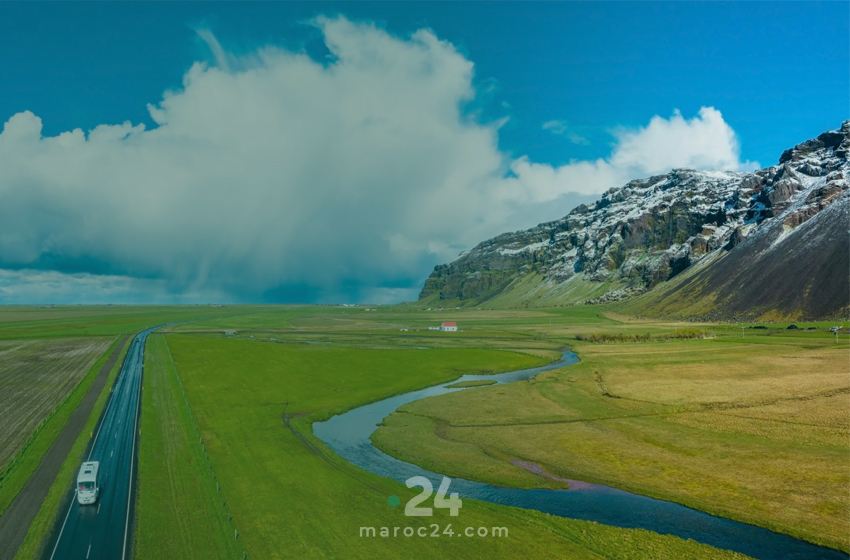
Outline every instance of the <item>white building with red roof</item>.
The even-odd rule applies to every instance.
[[[440,328],[441,331],[446,332],[455,332],[458,330],[457,326],[455,322],[443,322]]]

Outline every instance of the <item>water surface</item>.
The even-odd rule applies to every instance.
[[[567,490],[538,489],[526,490],[502,487],[452,477],[450,492],[458,492],[461,499],[468,498],[539,511],[563,517],[593,521],[623,528],[640,528],[693,540],[713,546],[743,553],[760,560],[849,560],[847,554],[754,526],[715,516],[671,502],[655,499],[607,486],[572,480]],[[387,455],[373,445],[369,438],[383,419],[403,405],[423,398],[470,389],[445,387],[459,382],[475,380],[493,380],[501,384],[529,379],[543,372],[571,365],[579,361],[573,352],[565,352],[559,360],[545,366],[493,375],[464,375],[459,379],[367,404],[313,425],[314,433],[340,456],[367,471],[402,482],[413,476],[424,476],[432,482],[434,489],[438,488],[443,476]],[[530,463],[523,468],[535,468]]]

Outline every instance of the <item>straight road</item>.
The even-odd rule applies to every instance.
[[[0,560],[13,560],[25,538],[30,527],[74,444],[78,439],[90,417],[95,404],[107,383],[109,375],[131,335],[124,335],[101,368],[82,400],[73,412],[29,479],[0,518]]]
[[[68,502],[57,521],[57,525],[43,555],[44,560],[125,560],[131,557],[132,545],[133,506],[135,490],[137,441],[145,340],[149,333],[161,327],[154,327],[136,335],[129,349],[93,439],[86,461],[100,461],[98,484],[100,490],[97,502],[90,505],[80,505],[76,499],[76,491],[69,493]],[[74,481],[76,490],[76,471]]]

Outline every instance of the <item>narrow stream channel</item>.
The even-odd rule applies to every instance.
[[[533,489],[523,490],[452,478],[450,492],[458,492],[461,499],[468,498],[539,511],[567,518],[587,520],[624,528],[640,528],[693,540],[719,548],[737,551],[760,560],[848,560],[848,554],[754,526],[715,516],[671,502],[650,498],[607,486],[576,481],[568,490]],[[372,445],[370,437],[381,421],[404,404],[428,397],[467,389],[445,387],[460,381],[493,380],[500,384],[529,379],[540,373],[574,364],[579,360],[574,353],[567,352],[557,361],[541,367],[492,375],[466,375],[457,380],[400,395],[362,406],[313,425],[314,433],[340,456],[367,471],[402,482],[413,476],[425,476],[437,489],[443,476],[389,456]]]

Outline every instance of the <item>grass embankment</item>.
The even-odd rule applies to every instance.
[[[469,388],[487,386],[492,385],[498,383],[494,380],[472,380],[468,381],[460,382],[447,385],[446,384],[446,388]]]
[[[101,394],[95,404],[89,419],[65,461],[30,527],[25,539],[15,556],[15,560],[34,560],[40,557],[46,540],[55,523],[68,492],[74,483],[77,472],[101,414],[106,404],[115,380],[123,362],[124,357],[132,342],[132,338],[128,338],[117,361],[110,372],[107,382]],[[100,365],[96,363],[94,367],[99,368],[104,362],[99,361]],[[104,361],[111,352],[111,348],[105,355]]]
[[[0,515],[6,509],[38,466],[42,458],[61,431],[72,413],[80,403],[94,381],[98,373],[121,339],[116,338],[109,344],[104,353],[91,364],[86,373],[68,393],[66,397],[50,411],[46,411],[45,418],[30,437],[22,444],[0,474]],[[32,383],[28,392],[42,391],[52,389]],[[50,349],[52,345],[35,345],[39,350]],[[25,383],[29,383],[34,376],[27,376]],[[9,407],[12,411],[17,404]]]
[[[154,333],[149,336],[146,343],[140,438],[137,505],[134,557],[138,559],[201,559],[208,560],[241,558],[243,548],[234,538],[234,526],[229,519],[197,435],[190,410],[183,397],[164,336]]]
[[[533,461],[558,477],[601,483],[673,501],[845,550],[848,546],[850,474],[847,469],[850,408],[846,337],[838,344],[818,333],[779,332],[736,338],[730,328],[727,336],[716,339],[608,344],[578,343],[575,348],[583,362],[524,382],[450,394],[411,403],[387,419],[372,440],[387,453],[449,475],[520,487],[549,486],[553,484],[511,464],[511,460]]]
[[[520,353],[469,349],[379,350],[340,348],[329,345],[289,345],[216,337],[168,335],[167,340],[228,505],[240,528],[242,543],[251,558],[485,558],[656,559],[743,558],[737,555],[671,537],[638,530],[626,530],[548,516],[539,513],[466,500],[458,517],[451,518],[446,510],[434,509],[434,517],[404,517],[404,507],[390,508],[386,497],[399,494],[403,504],[417,493],[398,483],[357,469],[328,451],[311,433],[311,422],[383,397],[454,379],[463,373],[496,372],[538,365],[542,359]],[[466,527],[507,527],[510,536],[481,538],[359,537],[359,527],[424,527],[430,535],[432,524],[439,524],[441,530],[450,522],[456,534]],[[156,517],[155,532],[181,531],[167,515]],[[191,477],[198,467],[186,460],[173,463],[185,471],[180,477]],[[197,529],[208,539],[219,528],[199,522]],[[283,421],[284,410],[294,432],[287,429]]]

